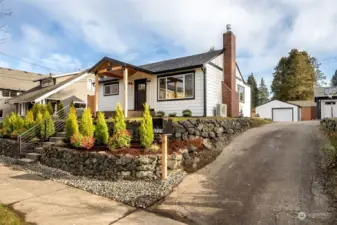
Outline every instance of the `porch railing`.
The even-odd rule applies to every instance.
[[[56,112],[55,114],[35,125],[18,136],[18,139],[20,155],[21,156],[23,152],[27,150],[27,149],[34,148],[40,145],[41,146],[43,142],[47,140],[57,132],[63,131],[64,130],[66,118],[68,117],[70,111],[70,107],[69,105]],[[50,119],[53,119],[54,123],[55,131],[56,132],[52,134],[48,134],[47,124]],[[42,131],[41,128],[45,128]]]

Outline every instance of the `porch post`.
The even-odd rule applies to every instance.
[[[95,90],[94,105],[93,114],[96,115],[96,113],[98,110],[98,99],[99,83],[99,75],[95,74]]]
[[[123,76],[124,92],[124,113],[125,117],[128,117],[128,69],[126,68],[124,68],[123,72]]]

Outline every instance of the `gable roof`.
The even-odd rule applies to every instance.
[[[299,101],[288,101],[288,103],[297,105],[301,107],[315,107],[316,105],[317,104],[313,101],[307,100],[303,100]]]
[[[25,91],[30,89],[35,86],[37,84],[32,82],[37,79],[46,77],[46,75],[18,70],[0,67],[0,81],[1,79],[0,85],[0,89],[6,89],[20,91]]]
[[[43,80],[50,78],[57,78],[69,76],[76,75],[76,74],[84,72],[84,70],[80,71],[68,73],[60,74],[57,75],[45,76],[41,78],[34,80],[34,82],[40,81]]]
[[[275,100],[271,100],[263,104],[256,107],[257,108],[270,103],[276,101],[281,102],[286,104],[295,106],[300,107],[302,106],[293,103],[281,101],[282,100],[273,99]]]
[[[147,64],[139,66],[144,69],[152,71],[154,73],[161,73],[168,72],[181,69],[185,69],[201,67],[202,66],[217,56],[223,53],[223,49],[212,51],[211,51],[199,54],[183,57],[168,60]]]
[[[55,85],[50,86],[46,87],[42,87],[39,85],[25,92],[24,93],[9,100],[10,104],[18,103],[23,102],[32,102],[44,95],[46,95],[59,88],[70,82],[75,81],[78,77],[79,79],[82,75],[86,74],[86,71],[75,74],[74,74],[74,75],[68,79],[61,82]]]

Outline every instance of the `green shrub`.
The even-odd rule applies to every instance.
[[[29,110],[26,115],[24,121],[24,126],[27,130],[28,129],[34,126],[35,123],[34,118],[33,112],[30,110]]]
[[[87,150],[89,150],[94,146],[95,142],[96,139],[92,137],[87,136],[83,137],[83,138],[81,142],[81,147]]]
[[[74,147],[79,148],[81,147],[81,143],[83,139],[83,135],[77,132],[78,133],[75,133],[71,136],[70,141],[71,145]]]
[[[126,128],[125,120],[123,111],[120,104],[118,102],[116,109],[116,113],[114,117],[114,134],[115,134],[122,130],[125,130]]]
[[[36,116],[35,125],[41,125],[42,121],[43,121],[43,117],[41,113],[39,111]],[[37,137],[41,137],[41,126],[36,126],[35,130],[35,134]]]
[[[151,117],[148,104],[144,104],[144,111],[143,116],[139,130],[140,134],[140,142],[141,146],[146,148],[150,146],[153,142],[154,138],[153,128],[152,121],[152,117]]]
[[[92,116],[90,108],[86,108],[83,113],[82,115],[79,129],[81,134],[84,136],[93,137],[94,135],[94,130],[95,128],[93,124]]]
[[[6,116],[3,123],[3,126],[8,129],[9,134],[10,133],[14,131],[16,131],[24,127],[24,121],[19,114],[12,112],[11,114]]]
[[[129,147],[131,142],[131,136],[129,132],[125,129],[123,130],[121,130],[113,135],[109,140],[108,148],[112,151],[116,149],[127,147]]]
[[[169,116],[170,117],[176,117],[176,113],[172,113],[168,114]]]
[[[64,109],[63,103],[61,102],[59,102],[57,107],[58,113],[58,117],[61,118],[65,118],[65,114],[64,110],[61,109]]]
[[[50,115],[53,115],[54,111],[53,107],[51,102],[49,101],[47,105],[47,109]]]
[[[161,149],[161,147],[157,144],[153,144],[151,145],[145,150],[151,153],[156,153],[160,151]]]
[[[257,127],[262,126],[268,124],[272,122],[272,120],[268,119],[255,118],[251,118],[250,121],[251,127]]]
[[[48,138],[54,135],[55,133],[55,129],[53,120],[48,111],[46,110],[43,115],[43,122],[42,122],[40,127],[41,137],[46,138]]]
[[[158,111],[156,114],[157,117],[164,117],[165,116],[165,112],[163,111]]]
[[[184,110],[182,111],[182,115],[185,117],[191,117],[192,115],[192,111],[189,109]]]
[[[16,140],[18,136],[24,132],[25,132],[25,128],[21,128],[17,130],[15,130],[10,134],[10,138]]]
[[[4,127],[0,129],[0,138],[7,137],[8,137],[10,133],[9,132],[7,128]]]
[[[34,119],[35,121],[38,113],[39,112],[43,115],[45,114],[43,113],[47,110],[47,106],[43,104],[36,103],[33,105],[32,112],[33,110]]]
[[[97,118],[98,116],[95,129],[95,137],[98,144],[107,144],[109,139],[109,132],[107,124],[105,120],[104,113],[98,111]]]
[[[83,135],[79,133],[75,133],[71,138],[70,141],[71,145],[76,148],[83,148],[87,150],[89,150],[93,147],[95,142],[95,138],[87,136],[83,136]]]
[[[72,107],[71,106],[70,112],[66,120],[65,128],[66,136],[66,140],[69,141],[71,137],[75,134],[79,133],[77,118],[76,111],[77,110]]]

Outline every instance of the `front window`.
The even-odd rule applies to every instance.
[[[239,99],[240,102],[244,102],[244,96],[245,88],[242,86],[238,85]]]
[[[8,90],[2,90],[2,96],[5,97],[10,97],[10,91]]]
[[[194,98],[194,74],[190,73],[186,74],[184,74],[168,76],[158,78],[158,83],[159,91],[158,89],[159,94],[158,99],[161,100],[183,99],[189,99]]]
[[[104,87],[104,96],[114,95],[118,95],[119,93],[119,83],[111,83],[109,84],[105,84]]]
[[[10,91],[10,96],[13,97],[17,96],[18,92],[16,91]]]

